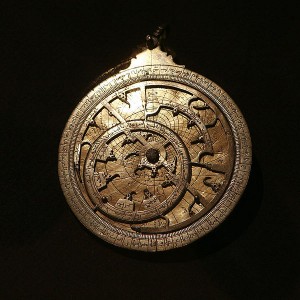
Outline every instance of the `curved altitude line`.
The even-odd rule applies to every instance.
[[[215,164],[210,162],[206,163],[201,163],[200,160],[203,156],[208,155],[212,156],[215,154],[205,151],[205,150],[201,152],[200,151],[196,159],[190,163],[193,166],[195,166],[207,169],[208,170],[216,173],[220,173],[225,174],[227,170],[226,165],[219,164]]]
[[[200,160],[206,155],[214,156],[212,155],[214,155],[212,151],[207,150],[203,150],[199,152],[196,158],[196,160],[195,158],[192,162],[191,160],[191,164],[200,164]]]
[[[125,156],[124,160],[127,160],[129,157],[134,156],[139,156],[139,152],[140,152],[138,149],[137,151],[131,152]]]
[[[216,113],[214,112],[215,113],[215,117],[214,117],[213,121],[212,121],[209,123],[208,123],[204,125],[208,128],[214,127],[216,124],[218,120],[218,117]]]
[[[183,107],[185,106],[179,104],[174,105],[170,104],[161,104],[155,111],[149,112],[146,113],[147,117],[149,116],[153,116],[158,114],[162,108],[167,108],[165,109],[173,110],[173,114],[177,115],[180,113],[189,118],[191,113],[192,117],[195,117],[199,119],[200,121],[199,123],[203,125],[204,126],[203,130],[205,130],[205,125],[199,117],[194,112],[190,111],[190,115],[189,113],[186,112],[186,107]]]
[[[155,229],[158,227],[144,227],[136,225],[134,225],[134,224],[130,226],[132,230],[133,230],[140,233],[155,232]],[[165,229],[169,227],[170,220],[169,219],[169,218],[163,215],[159,215],[155,220],[162,219],[167,223],[162,227],[160,227]],[[173,213],[174,218],[175,220],[175,216]]]
[[[77,152],[74,156],[74,167],[78,177],[79,180],[82,184],[82,177],[80,173],[80,160],[82,151],[82,147],[86,145],[89,145],[91,147],[92,145],[90,141],[85,140],[80,144],[78,144],[78,148]]]
[[[194,107],[192,107],[198,110],[199,110],[209,109],[210,108],[205,101],[201,98],[197,96],[193,95],[191,97],[187,99],[188,101],[188,106],[190,107],[193,102],[200,100],[204,102],[205,104],[204,106],[200,107],[201,106]]]
[[[108,112],[116,117],[120,122],[121,123],[125,123],[127,124],[126,120],[109,104],[111,103],[107,103],[103,105],[108,111]]]
[[[96,185],[97,190],[100,192],[104,189],[107,188],[108,184],[109,183],[111,182],[116,178],[121,176],[118,174],[114,174],[112,175],[104,175],[103,179],[106,181],[99,186],[99,187]]]
[[[216,125],[218,119],[218,115],[216,111],[214,109],[207,105],[207,104],[204,100],[199,97],[195,96],[192,96],[188,101],[188,105],[190,109],[192,108],[198,110],[204,110],[209,109],[213,111],[215,117],[214,118],[210,123],[205,124],[206,127],[209,128],[215,126],[215,123]],[[200,100],[204,102],[206,104],[203,106],[191,106],[192,103],[199,100]]]
[[[104,105],[105,108],[120,121],[120,123],[124,124],[125,126],[123,131],[127,136],[129,132],[131,132],[132,131],[128,128],[128,124],[127,122],[112,106],[108,103]],[[135,139],[136,137],[144,146],[147,142],[146,139],[139,135],[134,135]]]
[[[209,203],[210,202],[206,200],[205,197],[202,196],[193,186],[188,183],[186,183],[186,187],[189,192],[194,196],[194,202],[200,204],[200,203],[205,207],[207,207]]]
[[[92,120],[89,122],[84,131],[82,136],[84,137],[87,133],[90,127],[95,127],[101,130],[102,130],[100,126],[96,123],[95,118],[97,116],[94,116]],[[100,111],[97,113],[98,114]]]
[[[128,102],[126,93],[125,91],[121,93],[118,93],[117,95],[117,99],[126,104],[130,107],[129,108],[131,107],[130,102]]]
[[[203,163],[191,162],[192,165],[204,168],[208,170],[216,173],[220,173],[225,174],[227,170],[226,165],[217,164],[207,163]]]

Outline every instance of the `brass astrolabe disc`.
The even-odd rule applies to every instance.
[[[161,33],[164,29],[160,28],[152,35],[147,37],[148,47],[131,60],[129,67],[111,73],[109,78],[102,81],[83,98],[73,112],[67,123],[62,136],[59,149],[59,175],[62,188],[69,205],[81,223],[98,237],[117,246],[140,251],[162,251],[186,245],[200,238],[218,226],[228,215],[234,207],[243,193],[249,177],[251,162],[251,142],[247,126],[241,112],[231,98],[217,85],[205,77],[174,63],[172,57],[161,49]]]

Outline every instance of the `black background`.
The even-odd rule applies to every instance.
[[[244,1],[183,1],[179,4],[169,1],[111,1],[99,2],[81,1],[45,1],[1,1],[1,185],[1,262],[0,295],[2,299],[201,299],[299,299],[299,175],[299,165],[297,141],[299,137],[299,95],[296,83],[296,62],[299,58],[298,10],[287,1],[281,3]],[[57,177],[57,152],[61,133],[69,116],[94,79],[100,74],[129,57],[144,40],[145,35],[153,32],[160,23],[168,23],[170,30],[168,44],[176,53],[177,62],[211,79],[225,89],[237,103],[246,118],[252,137],[254,161],[249,184],[241,200],[232,214],[220,227],[202,239],[186,247],[163,253],[139,253],[117,248],[99,240],[87,231],[76,219],[65,202]]]

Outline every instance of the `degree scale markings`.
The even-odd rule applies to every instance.
[[[84,99],[74,118],[70,122],[70,130],[64,137],[76,142],[73,151],[73,167],[75,176],[83,181],[73,181],[73,173],[64,178],[66,171],[64,158],[66,151],[66,143],[61,145],[62,179],[66,195],[71,195],[73,187],[80,188],[87,203],[91,202],[90,196],[97,198],[105,192],[111,197],[94,214],[97,218],[87,212],[85,216],[94,220],[87,227],[97,234],[98,227],[108,241],[124,247],[152,251],[164,250],[183,245],[194,240],[215,226],[230,210],[227,206],[220,218],[216,215],[219,206],[228,200],[237,202],[237,193],[246,184],[241,181],[246,177],[237,173],[241,159],[245,159],[247,143],[239,144],[239,137],[247,128],[230,98],[218,87],[206,78],[176,65],[166,58],[165,66],[136,66],[120,72],[89,94],[86,106]],[[138,195],[145,187],[151,189],[145,199],[157,196],[162,197],[159,205],[155,206],[153,215],[144,219],[138,210],[147,210],[142,204],[144,200]],[[102,173],[103,169],[108,179],[115,174],[120,174],[120,178],[116,177],[99,191],[91,192],[95,170]],[[121,197],[119,216],[129,215],[123,210],[134,209],[130,219],[115,218],[112,208]],[[95,117],[99,112],[101,123],[100,131],[94,130],[87,131],[87,127],[95,125]],[[134,166],[141,163],[147,167],[137,175],[133,174]],[[85,122],[81,117],[95,101],[97,106],[91,110]],[[139,93],[138,110],[134,110],[133,102],[136,89]],[[99,143],[95,142],[95,137],[87,136],[92,132],[99,135]],[[138,233],[133,227],[144,224],[144,228]],[[168,197],[173,193],[176,201],[170,202]],[[165,54],[157,49],[153,49],[159,53],[159,57],[163,58]],[[107,147],[106,152],[101,154],[98,149]],[[76,205],[74,199],[78,196],[72,196],[71,205]],[[167,207],[166,211],[159,209],[160,204]],[[154,54],[151,58],[152,64],[156,59]],[[187,153],[181,150],[181,143]],[[202,226],[203,221],[210,226]],[[153,137],[147,134],[154,131]],[[230,157],[236,154],[236,160]],[[166,124],[169,130],[163,129]],[[120,109],[116,105],[117,98]],[[105,117],[108,111],[110,116]],[[97,170],[95,164],[98,160]],[[148,99],[149,94],[153,99]]]
[[[193,122],[189,122],[187,128],[194,126],[201,128],[201,132],[205,132],[206,139],[201,140],[200,142],[205,144],[207,150],[203,150],[198,153],[198,158],[190,164],[191,165],[209,169],[213,171],[219,171],[215,167],[214,169],[209,165],[199,163],[200,159],[203,155],[212,154],[212,145],[210,141],[209,136],[206,130],[206,127],[199,118],[199,116],[194,113],[189,109],[180,104],[175,105],[171,104],[159,105],[157,109],[149,114],[145,109],[147,105],[147,99],[145,91],[145,84],[140,89],[140,99],[144,104],[143,106],[145,114],[144,127],[148,128],[147,121],[148,116],[153,116],[157,115],[161,109],[171,109],[175,117],[181,114],[193,119]],[[130,127],[128,123],[122,115],[112,107],[109,102],[106,102],[102,105],[109,111],[109,115],[113,115],[119,121],[122,126],[122,131],[126,134],[128,141],[124,140],[123,145],[130,143],[134,143],[138,139],[142,146],[150,144],[146,135],[133,133],[137,130]],[[156,186],[155,179],[157,173],[156,168],[164,166],[168,173],[173,175],[173,180],[176,186],[180,179],[174,177],[173,170],[176,165],[176,159],[170,164],[164,159],[162,159],[160,165],[151,167],[151,164],[148,164],[146,158],[141,158],[138,169],[146,167],[152,169],[152,175],[154,182],[154,186]],[[194,205],[193,203],[201,203],[205,208],[209,202],[202,196],[199,193],[190,183],[185,180],[185,187],[193,196],[195,201],[190,204],[190,208]],[[130,107],[130,104],[127,99],[127,93],[124,92],[117,95],[117,99],[121,99],[121,101]],[[192,103],[198,100],[204,101],[197,96],[191,95],[187,101],[190,108]],[[172,141],[167,134],[164,142],[157,148],[161,149],[166,146]],[[128,154],[125,158],[126,159],[133,155],[139,156],[141,151],[135,151]],[[111,159],[112,153],[104,160],[104,162],[112,161],[115,159]],[[208,105],[204,104],[198,109],[208,109]],[[142,205],[141,201],[138,207]],[[200,138],[203,138],[202,134]],[[163,97],[167,94],[165,93]],[[135,217],[133,219],[135,222]],[[135,216],[137,215],[136,211]],[[176,219],[175,214],[174,217]]]

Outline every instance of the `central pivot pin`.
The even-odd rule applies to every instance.
[[[146,157],[149,163],[155,164],[156,163],[159,161],[159,154],[160,156],[159,150],[158,150],[154,148],[151,148],[146,151]]]

